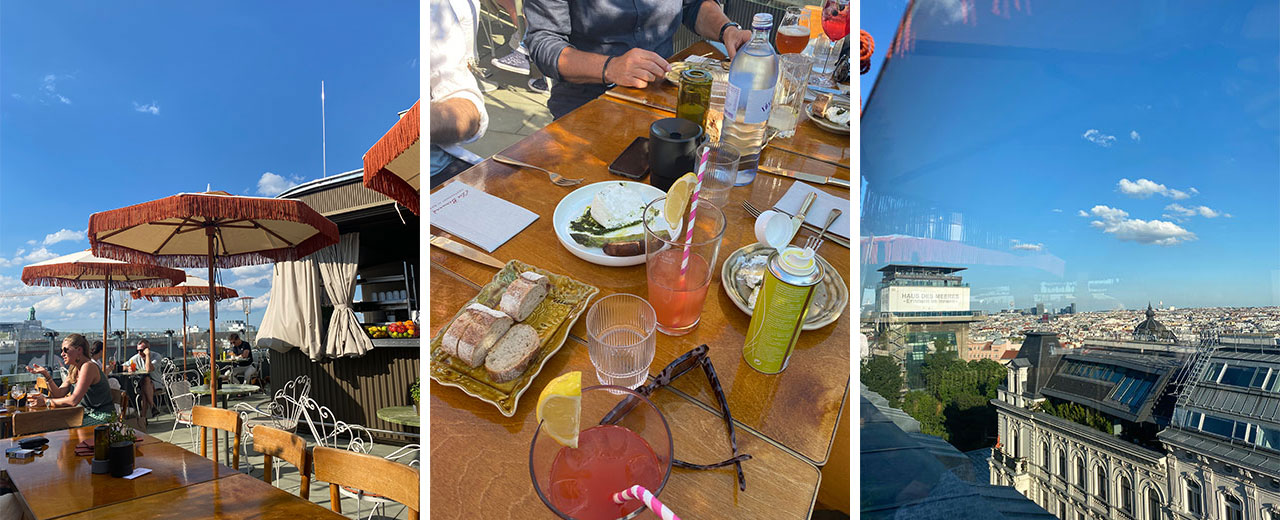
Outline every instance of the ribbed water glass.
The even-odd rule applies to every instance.
[[[629,294],[616,294],[599,299],[589,310],[586,319],[588,338],[589,356],[596,370],[600,384],[620,386],[635,389],[645,382],[649,366],[652,362],[655,354],[656,312],[644,298]]]

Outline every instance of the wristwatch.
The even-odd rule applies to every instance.
[[[730,21],[722,25],[719,31],[719,36],[718,41],[723,44],[724,42],[724,36],[725,32],[729,27],[733,27],[741,29],[741,25],[735,22]]]

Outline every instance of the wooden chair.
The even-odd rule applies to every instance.
[[[299,496],[305,500],[309,500],[310,477],[311,471],[311,457],[307,450],[306,441],[297,435],[265,425],[260,425],[252,429],[253,443],[254,449],[264,454],[264,469],[263,480],[269,484],[273,484],[272,467],[272,458],[276,457],[297,467],[300,477]]]
[[[341,515],[341,498],[339,486],[347,486],[367,492],[375,493],[406,506],[409,510],[408,519],[419,520],[419,470],[404,464],[367,454],[321,446],[316,446],[313,451],[313,464],[316,480],[330,483],[330,493],[331,509]]]
[[[207,457],[207,440],[209,428],[229,432],[234,440],[232,455],[232,469],[238,468],[243,423],[240,415],[232,410],[201,406],[195,406],[192,410],[192,422],[195,426],[200,427],[200,453],[202,457]],[[213,462],[219,463],[217,434],[215,430],[213,437]]]
[[[13,415],[13,435],[17,436],[80,427],[83,422],[84,407],[78,406],[73,406],[64,408],[53,408],[46,410],[17,413]]]

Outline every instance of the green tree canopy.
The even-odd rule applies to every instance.
[[[863,362],[861,368],[861,382],[871,390],[884,397],[891,407],[898,408],[902,401],[901,397],[903,384],[902,369],[898,362],[889,356],[872,356],[871,358]]]

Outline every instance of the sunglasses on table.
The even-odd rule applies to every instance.
[[[730,441],[733,457],[722,462],[711,464],[695,464],[673,458],[672,464],[677,467],[696,470],[714,469],[731,465],[735,466],[740,490],[745,491],[745,479],[740,462],[752,459],[750,454],[739,454],[732,419],[724,392],[708,355],[709,346],[704,344],[676,358],[656,375],[654,380],[634,390],[647,398],[656,390],[671,384],[673,380],[700,366],[707,377],[723,416]],[[616,424],[641,402],[632,396],[628,396],[605,415],[600,424]]]

